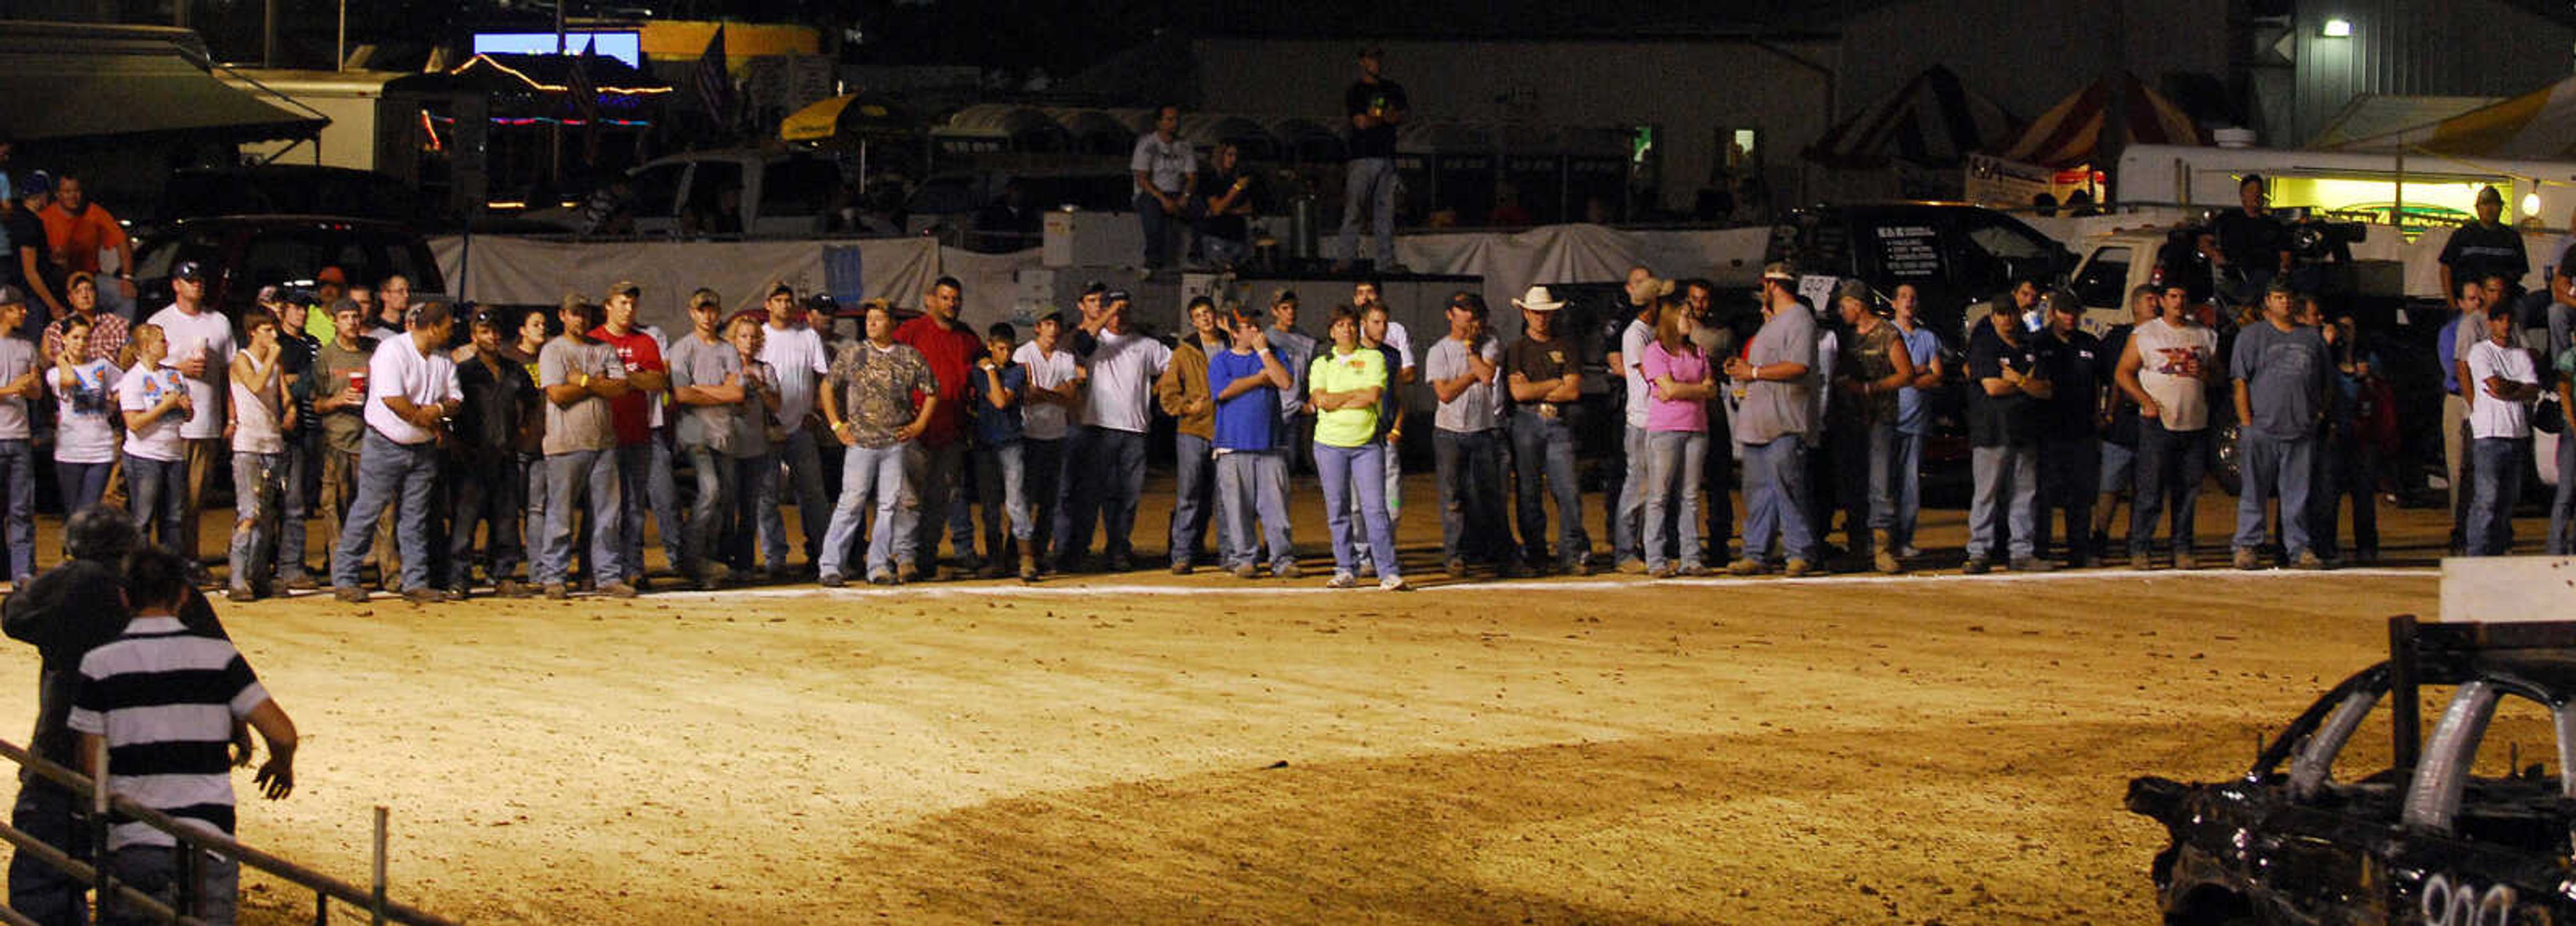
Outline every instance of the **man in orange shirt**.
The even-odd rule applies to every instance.
[[[68,173],[55,177],[56,189],[53,203],[39,214],[45,228],[49,247],[57,256],[66,273],[85,272],[101,276],[102,285],[109,282],[101,273],[100,251],[112,248],[118,252],[117,270],[112,285],[99,286],[100,303],[106,310],[122,316],[132,317],[135,292],[130,276],[134,258],[130,240],[111,213],[87,199],[81,177]]]

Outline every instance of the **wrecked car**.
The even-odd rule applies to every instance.
[[[2190,785],[2151,775],[2130,782],[2127,808],[2163,823],[2172,839],[2151,866],[2166,923],[2350,923],[2507,924],[2576,922],[2576,869],[2569,864],[2576,781],[2576,623],[2423,623],[2401,616],[2390,621],[2390,657],[2334,686],[2259,751],[2252,768],[2239,779]],[[2424,704],[2443,705],[2424,734]]]

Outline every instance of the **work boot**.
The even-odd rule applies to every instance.
[[[1968,575],[1982,575],[1990,571],[1991,567],[1990,561],[1983,557],[1973,557],[1964,561],[1961,572]]]
[[[1893,551],[1888,532],[1884,529],[1871,531],[1873,555],[1873,565],[1880,573],[1893,574],[1902,571],[1902,566]]]
[[[2255,550],[2246,548],[2239,548],[2234,551],[2232,557],[2232,567],[2239,570],[2256,570],[2262,568],[2259,556]]]
[[[1039,577],[1039,570],[1035,553],[1025,548],[1019,552],[1018,561],[1018,578],[1024,582],[1036,582]]]
[[[1818,569],[1805,558],[1792,558],[1788,559],[1783,569],[1782,574],[1787,577],[1800,577],[1823,571]]]
[[[1738,576],[1757,576],[1763,574],[1767,569],[1766,565],[1761,561],[1749,558],[1743,558],[1730,563],[1725,570],[1731,575]]]

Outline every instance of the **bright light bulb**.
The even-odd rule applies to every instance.
[[[2328,18],[2322,25],[2321,33],[2322,37],[2337,38],[2346,38],[2352,35],[2352,24],[2349,20],[2341,18]]]
[[[2521,201],[2521,212],[2526,215],[2538,215],[2541,208],[2541,198],[2534,192],[2525,194]]]

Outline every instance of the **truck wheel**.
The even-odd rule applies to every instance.
[[[2241,495],[2243,475],[2238,438],[2240,427],[2236,422],[2230,421],[2214,427],[2210,452],[2209,470],[2229,495]]]

